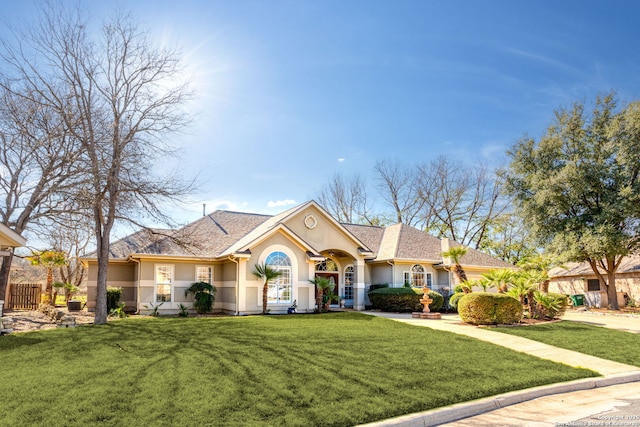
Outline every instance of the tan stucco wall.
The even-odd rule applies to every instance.
[[[354,258],[358,258],[356,243],[345,235],[345,233],[325,218],[324,214],[319,211],[313,206],[309,206],[304,210],[285,222],[285,225],[304,240],[310,244],[319,251],[332,250],[339,251],[343,251],[349,254]],[[313,215],[317,221],[317,225],[310,229],[305,226],[304,220],[307,215]]]
[[[586,275],[578,277],[560,277],[551,279],[549,286],[549,291],[559,293],[572,295],[575,294],[584,294],[588,302],[593,301],[595,293],[587,291],[587,280],[598,278],[594,275]],[[626,293],[631,298],[635,301],[636,305],[640,302],[640,273],[622,273],[617,275],[616,282],[616,290],[618,293],[619,304],[624,301],[622,294]],[[606,306],[606,296],[604,296],[605,300],[602,301],[603,305]]]
[[[108,268],[107,277],[107,287],[119,287],[123,289],[120,301],[125,303],[126,308],[134,308],[136,304],[135,300],[136,296],[135,288],[136,284],[137,264],[133,263],[111,263]],[[87,276],[87,309],[94,310],[96,305],[97,291],[97,263],[93,262],[89,264]]]

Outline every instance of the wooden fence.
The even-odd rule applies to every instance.
[[[40,302],[41,294],[41,285],[37,284],[10,284],[10,298],[6,308],[9,309],[28,309],[33,310],[37,309]]]

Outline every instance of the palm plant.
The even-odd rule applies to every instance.
[[[64,252],[52,250],[45,250],[43,251],[37,251],[32,253],[32,255],[27,258],[30,261],[31,265],[43,267],[47,270],[46,292],[45,290],[46,297],[45,302],[50,305],[55,305],[55,301],[53,297],[53,271],[55,267],[60,267],[66,265],[67,261],[66,255]]]
[[[492,270],[482,275],[484,281],[490,286],[495,286],[498,290],[499,293],[506,293],[513,281],[514,273],[512,270],[506,269],[495,269],[497,270]]]
[[[193,306],[198,314],[203,314],[211,312],[215,299],[215,293],[217,289],[212,285],[206,282],[198,282],[192,283],[190,287],[185,290],[185,297],[190,293],[194,295],[194,302]]]
[[[458,246],[452,247],[449,250],[442,253],[442,256],[446,258],[450,258],[453,263],[452,270],[460,284],[465,284],[468,280],[466,274],[460,262],[462,257],[467,253],[467,249],[463,246]],[[466,290],[465,293],[469,293]]]
[[[507,293],[520,301],[524,308],[526,307],[528,311],[529,317],[533,317],[535,313],[534,293],[537,289],[538,279],[538,275],[533,272],[519,272],[514,274],[512,280],[512,286]]]
[[[282,272],[275,269],[265,263],[260,264],[256,264],[252,273],[253,275],[257,277],[263,281],[263,296],[262,300],[263,304],[263,314],[267,314],[268,294],[268,283],[273,280],[281,276]]]
[[[330,302],[331,295],[334,284],[326,277],[317,276],[309,282],[314,284],[316,288],[316,299],[317,309],[320,313],[323,309],[326,311],[328,307],[327,306]],[[324,302],[325,293],[327,293],[328,298],[326,304]]]

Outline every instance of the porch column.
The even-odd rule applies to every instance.
[[[354,310],[361,311],[365,310],[365,285],[364,281],[365,277],[365,265],[364,260],[355,260],[356,278],[354,285]]]
[[[243,314],[247,309],[246,281],[247,273],[247,260],[243,258],[237,258],[236,283],[236,293],[235,310],[237,314]]]

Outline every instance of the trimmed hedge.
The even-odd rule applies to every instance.
[[[118,287],[107,287],[107,312],[109,313],[113,310],[117,308],[122,294],[122,288]]]
[[[523,315],[523,309],[521,304],[517,299],[505,294],[481,292],[475,292],[463,296],[458,303],[458,312],[461,318],[464,322],[476,325],[505,324],[519,323]]]
[[[374,309],[391,312],[409,312],[422,311],[423,305],[419,302],[423,294],[421,289],[405,288],[391,288],[385,287],[371,290],[368,295]],[[444,297],[440,294],[434,291],[430,291],[429,296],[433,301],[429,306],[430,310],[435,312],[441,309],[444,302]]]
[[[466,294],[462,292],[456,292],[450,297],[449,302],[449,306],[454,309],[457,310],[457,306],[460,299],[461,298]]]

